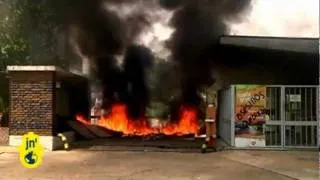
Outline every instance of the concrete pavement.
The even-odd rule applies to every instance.
[[[1,152],[0,148],[0,179],[82,179],[135,180],[141,180],[145,179],[160,180],[170,179],[177,180],[196,180],[249,179],[271,180],[284,179],[319,179],[317,159],[317,152],[299,151],[236,151],[236,150],[205,154],[195,153],[159,152],[128,152],[75,150],[68,152],[62,151],[50,152],[46,152],[41,166],[36,169],[26,169],[21,166],[17,152]]]

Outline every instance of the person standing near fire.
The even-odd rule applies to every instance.
[[[213,100],[209,100],[206,109],[206,117],[205,122],[206,136],[205,141],[202,145],[201,149],[202,153],[205,153],[208,147],[213,148],[214,151],[216,151],[216,138],[217,131],[216,133],[217,107],[217,99],[216,95],[215,95]]]

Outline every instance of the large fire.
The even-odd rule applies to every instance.
[[[131,135],[142,136],[155,134],[174,135],[179,136],[191,134],[197,134],[199,129],[197,117],[197,112],[194,108],[188,107],[181,107],[180,112],[180,119],[176,122],[170,122],[160,127],[156,128],[151,127],[148,122],[147,118],[143,117],[139,119],[132,119],[128,116],[127,109],[126,105],[122,104],[116,104],[112,106],[111,111],[108,115],[103,116],[97,121],[96,125],[103,127],[110,130],[123,133],[125,135]],[[83,115],[77,115],[76,118],[78,121],[87,125],[91,125],[91,122],[87,120]]]

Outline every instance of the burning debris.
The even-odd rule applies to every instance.
[[[76,16],[70,28],[70,38],[76,52],[81,58],[89,59],[91,78],[100,84],[102,88],[103,99],[102,109],[109,110],[108,114],[96,120],[98,125],[114,131],[121,132],[126,135],[138,135],[159,134],[172,135],[195,134],[199,131],[198,121],[200,112],[199,107],[203,103],[198,91],[200,87],[211,86],[214,82],[212,76],[213,64],[220,63],[217,52],[211,52],[218,43],[219,36],[228,33],[227,21],[241,21],[243,13],[250,9],[251,0],[183,0],[94,0],[86,3],[78,3]],[[157,60],[169,64],[174,64],[172,71],[176,72],[161,80],[172,79],[178,79],[180,86],[180,94],[167,94],[168,97],[178,97],[180,100],[171,100],[177,102],[174,109],[177,116],[171,115],[175,121],[158,128],[149,127],[146,109],[151,100],[161,101],[162,99],[150,98],[150,86],[146,80],[146,69],[157,68]],[[83,117],[77,116],[78,120],[84,123],[89,123]],[[160,87],[152,87],[156,90]],[[163,85],[158,82],[158,86]],[[165,87],[169,89],[173,87]]]
[[[175,135],[179,136],[191,134],[197,134],[199,130],[199,125],[197,116],[197,112],[195,108],[187,107],[182,107],[180,110],[180,117],[178,122],[176,123],[167,122],[166,124],[163,124],[158,127],[150,127],[147,117],[141,117],[137,120],[131,118],[128,114],[128,107],[124,104],[114,104],[111,109],[111,112],[108,114],[99,118],[96,124],[97,125],[116,132],[121,132],[125,135],[132,136],[142,136],[158,134],[171,135]],[[90,121],[88,121],[85,117],[81,115],[77,115],[76,119],[80,122],[84,124],[91,125]]]

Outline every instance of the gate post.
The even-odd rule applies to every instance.
[[[280,115],[281,127],[280,125],[281,131],[281,143],[282,149],[285,145],[285,125],[284,127],[285,119],[285,109],[286,111],[285,106],[285,88],[286,87],[282,86],[280,88]]]
[[[236,89],[234,85],[231,85],[230,90],[231,88],[231,108],[230,106],[231,114],[231,145],[234,146],[235,146],[235,115],[236,109],[235,111],[236,102],[236,98],[235,93],[236,95]]]
[[[320,86],[317,86],[316,97],[316,111],[317,109],[316,113],[317,127],[318,136],[317,134],[317,147],[320,152],[320,121],[319,117],[320,111],[320,105],[319,107],[320,101],[320,95],[319,97],[320,91]],[[319,153],[319,157],[320,159],[320,155]]]

